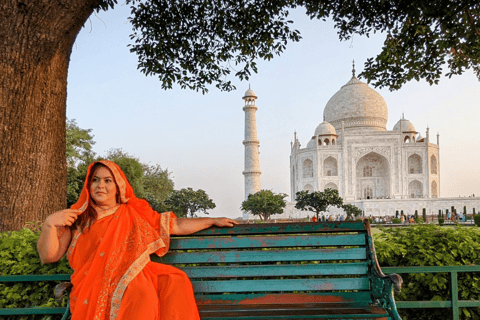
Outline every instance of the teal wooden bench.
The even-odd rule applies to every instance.
[[[379,319],[400,320],[392,292],[401,290],[402,278],[396,274],[384,275],[377,261],[369,223],[365,222],[334,222],[283,224],[279,223],[238,225],[232,228],[211,228],[192,235],[172,237],[169,254],[161,258],[153,255],[151,260],[176,266],[185,271],[192,281],[202,320],[319,319]]]
[[[66,307],[47,307],[43,308],[37,307],[28,307],[26,308],[0,308],[0,319],[4,319],[4,316],[10,316],[14,317],[26,315],[49,315],[66,314]],[[22,275],[4,276],[0,276],[0,284],[6,284],[5,285],[25,282],[43,282],[66,281],[70,280],[70,275],[66,274],[55,274],[53,275]],[[65,285],[60,284],[61,287]],[[0,289],[2,286],[0,285]]]
[[[274,319],[399,319],[392,291],[401,289],[402,279],[398,274],[384,275],[377,261],[368,221],[362,222],[333,222],[284,224],[280,223],[239,225],[232,228],[211,228],[192,235],[172,237],[169,254],[161,258],[152,255],[152,260],[176,266],[185,271],[192,281],[202,320]]]

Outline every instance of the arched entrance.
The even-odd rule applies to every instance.
[[[388,160],[383,156],[374,152],[372,152],[359,159],[356,165],[356,193],[357,199],[382,199],[390,196],[390,170]]]

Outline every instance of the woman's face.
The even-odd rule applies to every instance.
[[[114,206],[116,203],[116,197],[117,189],[115,181],[110,171],[105,167],[100,167],[94,172],[90,187],[90,192],[91,198],[95,201],[96,205],[103,205]]]

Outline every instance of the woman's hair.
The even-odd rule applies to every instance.
[[[97,213],[92,204],[95,204],[94,200],[90,196],[88,202],[89,203],[86,209],[83,213],[79,215],[76,221],[71,225],[71,230],[74,230],[78,228],[82,231],[92,225],[96,221],[97,217]],[[113,178],[113,174],[107,166],[101,163],[97,162],[92,167],[90,171],[89,175],[86,180],[87,186],[86,186],[90,195],[90,189],[94,175],[97,169],[102,167],[108,169]],[[117,203],[120,203],[120,194],[119,190],[118,185],[114,178],[116,186],[117,192]]]

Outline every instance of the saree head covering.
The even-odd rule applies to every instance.
[[[145,270],[158,268],[147,265],[158,265],[150,261],[150,254],[154,253],[161,256],[167,253],[169,246],[170,234],[175,216],[172,212],[163,213],[159,214],[153,210],[145,200],[136,198],[132,188],[121,169],[114,163],[106,160],[98,161],[108,168],[114,177],[119,195],[118,199],[121,203],[117,210],[107,210],[103,215],[98,215],[96,221],[86,228],[73,230],[71,243],[67,253],[70,264],[74,272],[71,278],[73,288],[70,296],[72,316],[73,320],[83,320],[88,319],[98,320],[124,318],[118,314],[123,314],[122,306],[130,302],[124,300],[124,294],[130,283],[137,277],[136,282],[144,278],[152,277],[152,272],[145,276]],[[71,208],[85,211],[92,202],[88,188],[88,184],[86,180],[78,201]],[[92,169],[95,163],[91,163],[87,173],[87,180],[93,174]],[[131,295],[128,291],[126,297]]]

